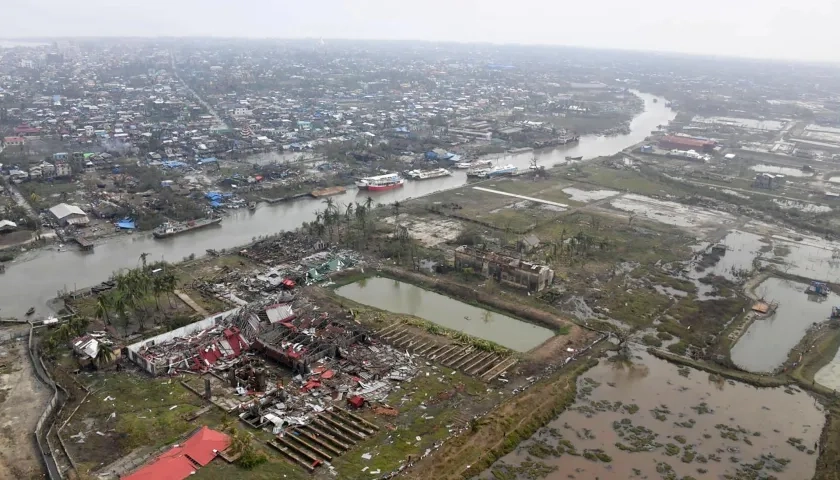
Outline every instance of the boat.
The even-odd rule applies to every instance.
[[[394,189],[402,187],[404,184],[404,179],[399,176],[399,174],[394,173],[364,178],[356,181],[356,185],[360,190],[377,191],[382,191]]]
[[[583,159],[583,156],[567,156],[564,158],[568,161],[578,161]]]
[[[221,217],[212,217],[193,220],[185,222],[165,222],[153,230],[153,236],[158,239],[166,238],[202,228],[212,225],[218,224],[222,221]]]
[[[467,175],[468,178],[484,178],[490,170],[491,169],[485,168],[475,168],[477,169],[472,169],[468,171],[466,175]]]
[[[414,180],[423,180],[442,177],[446,176],[450,176],[452,173],[448,170],[444,168],[439,168],[431,170],[412,170],[406,173],[408,177]]]
[[[483,167],[490,167],[494,163],[490,160],[477,160],[473,162],[462,162],[456,163],[454,167],[458,169],[477,169]]]
[[[488,178],[490,178],[498,176],[511,175],[517,172],[518,168],[511,164],[504,166],[496,166],[488,170],[485,176]]]
[[[257,203],[252,201],[248,203],[248,209],[252,211],[257,209]]]
[[[35,311],[35,307],[32,307],[28,309],[26,313],[26,316],[31,316]]]

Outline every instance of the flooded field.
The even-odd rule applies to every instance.
[[[491,341],[508,348],[522,352],[530,350],[555,335],[551,330],[487,310],[475,307],[453,299],[404,282],[380,277],[375,277],[340,287],[336,290],[338,294],[356,302],[393,312],[413,315],[450,329],[461,331],[472,336]]]
[[[731,357],[734,363],[740,367],[753,372],[771,372],[780,366],[786,359],[789,352],[801,339],[812,324],[826,321],[829,317],[832,305],[836,304],[838,296],[831,294],[827,297],[805,294],[806,284],[775,278],[768,278],[755,289],[755,295],[771,302],[778,302],[778,308],[775,314],[765,317],[756,319],[731,350]]]
[[[709,274],[723,277],[731,281],[738,281],[745,273],[752,270],[754,260],[762,254],[762,249],[768,248],[770,243],[761,236],[756,234],[737,230],[732,230],[719,243],[726,247],[725,253],[718,256],[714,264],[707,267],[703,265],[698,265],[702,270],[693,268],[689,274],[691,278],[696,280]]]
[[[615,208],[629,212],[641,217],[667,224],[682,227],[716,227],[724,223],[734,221],[734,217],[727,213],[655,199],[641,195],[633,194],[626,194],[611,201],[610,205]]]
[[[793,177],[808,177],[813,176],[813,173],[804,172],[800,169],[788,167],[784,167],[768,165],[756,165],[751,167],[751,170],[762,173],[782,174]]]
[[[549,480],[576,479],[623,480],[630,479],[722,479],[725,474],[734,479],[807,479],[813,476],[817,458],[816,446],[824,423],[824,412],[807,394],[793,389],[759,389],[685,367],[678,367],[638,350],[632,363],[603,360],[578,380],[578,397],[574,405],[482,474],[481,479],[503,480],[544,478]]]
[[[782,247],[785,252],[784,259],[786,272],[792,274],[816,280],[832,282],[840,282],[840,243],[830,241],[816,237],[806,236],[798,236],[796,241],[788,236],[774,235],[773,240],[774,248]]]

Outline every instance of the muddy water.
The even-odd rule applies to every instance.
[[[416,316],[447,328],[460,331],[479,338],[485,339],[514,350],[522,352],[532,349],[554,335],[551,330],[487,310],[475,307],[453,299],[421,288],[411,284],[380,277],[375,277],[340,287],[335,291],[340,295],[357,302],[384,310]]]
[[[786,273],[797,275],[807,278],[835,283],[840,282],[840,243],[809,236],[803,237],[800,242],[787,237],[777,235],[773,237],[774,246],[783,246],[791,251],[784,257]]]
[[[763,237],[752,233],[734,230],[726,235],[720,243],[726,246],[726,251],[714,265],[706,268],[699,272],[691,265],[689,276],[692,280],[697,280],[708,275],[722,276],[731,281],[738,281],[737,271],[752,271],[754,259],[760,256],[762,247],[768,246],[769,242],[763,241]],[[704,287],[709,288],[698,284],[698,288]]]
[[[678,478],[718,479],[727,474],[734,478],[749,478],[740,469],[756,464],[763,454],[784,460],[780,462],[766,458],[759,471],[779,479],[808,479],[814,474],[817,454],[807,452],[814,449],[824,422],[824,413],[806,393],[781,389],[759,389],[684,367],[680,368],[639,351],[633,364],[604,361],[584,374],[578,382],[578,398],[574,406],[555,419],[481,475],[482,479],[506,478],[587,479],[613,480],[665,478],[670,471]],[[506,477],[501,473],[514,471],[516,476]],[[607,456],[596,457],[601,452]]]
[[[775,278],[768,278],[755,289],[756,296],[764,298],[768,301],[778,302],[779,306],[775,314],[764,318],[758,318],[754,321],[732,349],[731,356],[734,363],[740,367],[753,372],[771,372],[784,363],[790,351],[801,339],[812,324],[825,321],[830,317],[831,306],[836,304],[838,299],[833,293],[826,297],[805,294],[806,284]]]

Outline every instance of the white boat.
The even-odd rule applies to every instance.
[[[515,173],[519,170],[513,164],[509,164],[504,166],[497,166],[490,169],[485,175],[488,179],[496,176],[510,175]]]
[[[407,172],[407,176],[412,179],[417,180],[423,180],[442,177],[451,175],[451,172],[449,170],[442,168],[430,170],[412,170]]]
[[[467,171],[467,177],[470,178],[468,177],[484,178],[490,170],[491,169],[485,168],[478,168],[474,169],[471,169]]]
[[[494,163],[490,160],[477,160],[473,162],[461,162],[456,164],[454,168],[463,169],[478,169],[484,167],[490,167]]]
[[[381,191],[393,189],[401,187],[404,185],[404,179],[399,176],[399,174],[394,173],[363,178],[355,182],[357,187],[361,190],[376,191]]]

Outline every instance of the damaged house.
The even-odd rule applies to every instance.
[[[503,284],[526,289],[533,292],[541,291],[552,284],[555,272],[547,266],[524,261],[520,259],[487,250],[479,250],[465,245],[458,247],[455,251],[455,268],[460,269],[470,268],[486,277],[490,277]]]

